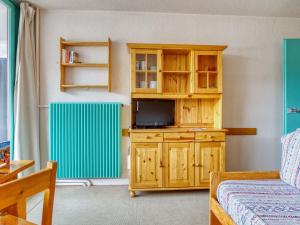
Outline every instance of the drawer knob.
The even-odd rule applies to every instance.
[[[161,160],[160,162],[160,167],[163,168],[164,166]]]
[[[146,136],[146,139],[151,139],[151,137],[150,136]]]

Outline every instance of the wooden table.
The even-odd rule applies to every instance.
[[[6,215],[4,216],[0,216],[0,224],[3,225],[37,225],[35,224],[30,222],[14,216],[10,215]]]
[[[8,164],[0,168],[0,184],[16,179],[17,179],[18,172],[19,173],[30,167],[34,165],[34,161],[32,160],[13,160],[15,161],[10,161],[10,164]],[[13,215],[17,215],[17,210],[16,205],[13,205],[3,210],[1,210],[0,215],[0,224],[17,224],[26,225],[25,223],[21,223],[22,221],[18,223],[8,223],[10,222],[14,222],[15,218],[9,217],[11,216],[5,217],[1,216],[1,214],[6,213],[12,214]]]
[[[8,164],[0,168],[0,184],[4,183],[11,180],[16,179],[18,174],[19,173],[30,167],[34,165],[34,161],[32,160],[13,160],[15,161],[10,161],[10,164]]]

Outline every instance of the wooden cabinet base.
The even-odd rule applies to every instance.
[[[209,189],[209,177],[211,172],[221,172],[225,171],[225,131],[220,129],[212,131],[193,131],[177,132],[177,130],[167,129],[161,129],[150,132],[141,132],[141,130],[135,130],[131,132],[130,168],[130,182],[129,189],[131,197],[135,197],[135,191],[151,191],[186,190]]]
[[[160,191],[158,192],[165,191],[185,191],[202,190],[207,190],[210,188],[206,186],[202,186],[204,187],[193,187],[175,188],[129,188],[130,196],[132,198],[137,196],[137,193],[135,192],[151,192]]]

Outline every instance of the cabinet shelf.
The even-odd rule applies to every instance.
[[[192,72],[190,71],[172,71],[170,70],[166,71],[166,70],[161,72],[166,73],[171,73],[184,74],[188,74]]]
[[[202,70],[198,71],[195,72],[199,73],[217,73],[217,71],[209,71]]]
[[[145,72],[150,73],[157,73],[157,71],[155,70],[136,70],[137,73],[147,73]]]
[[[99,68],[108,68],[109,66],[109,64],[105,64],[91,63],[63,63],[62,66],[67,67],[84,67]]]
[[[108,37],[108,41],[67,41],[60,37],[60,90],[65,92],[65,89],[74,88],[107,88],[110,93],[111,90],[111,41]],[[104,47],[104,52],[107,48],[107,59],[104,60],[105,63],[64,63],[68,60],[63,59],[64,56],[63,55],[64,50],[72,50],[72,47],[86,47],[100,47],[100,48]],[[95,68],[99,69],[99,74],[102,78],[103,74],[101,69],[104,68],[104,72],[108,71],[107,72],[107,82],[104,84],[67,84],[66,78],[67,68],[81,68]],[[71,77],[73,70],[69,72]],[[79,51],[83,51],[82,49]],[[98,69],[96,72],[98,73]],[[88,82],[91,83],[93,82]]]
[[[81,46],[94,47],[92,46],[97,47],[105,47],[110,45],[109,41],[107,42],[102,42],[92,41],[88,42],[76,41],[62,41],[61,44],[65,46]]]
[[[87,85],[71,84],[62,84],[64,85],[60,85],[64,88],[97,88],[108,87],[108,85]]]

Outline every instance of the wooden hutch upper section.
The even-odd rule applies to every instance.
[[[127,45],[130,50],[131,56],[131,88],[132,98],[170,98],[174,99],[183,98],[215,98],[222,93],[222,55],[223,51],[228,46],[220,45],[196,45],[174,44],[150,44],[128,43]]]

